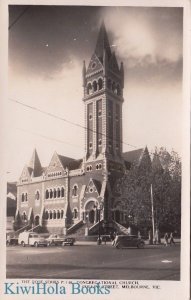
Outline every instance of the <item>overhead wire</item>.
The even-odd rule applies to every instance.
[[[28,9],[30,7],[29,6],[25,7],[25,8],[18,16],[9,26],[8,29],[10,30],[19,20],[25,13]]]
[[[61,117],[49,112],[47,112],[34,106],[29,105],[18,100],[11,98],[9,98],[9,101],[11,101],[21,105],[28,108],[46,115],[50,117],[52,117],[78,127],[87,130],[94,132],[92,133],[97,133],[103,136],[110,138],[110,140],[115,141],[119,141],[115,139],[112,139],[107,135],[103,133],[101,133],[95,130],[88,128],[87,127],[82,125],[66,119],[66,118]],[[19,130],[28,132],[42,137],[48,139],[55,141],[73,146],[78,146],[79,148],[79,145],[76,145],[65,142],[64,141],[53,138],[48,137],[41,134],[35,133],[33,131],[33,133],[24,129],[16,128]],[[127,143],[123,141],[120,141],[121,144],[127,145],[137,150],[145,148],[146,147],[140,147]],[[162,156],[155,152],[152,152],[148,151],[150,155],[157,156],[159,157]],[[83,149],[85,149],[84,147]]]

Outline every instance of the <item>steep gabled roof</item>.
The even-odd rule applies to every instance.
[[[61,162],[63,167],[65,168],[69,168],[67,169],[72,170],[80,168],[82,161],[82,159],[77,160],[72,158],[60,155],[58,155],[59,158]]]
[[[123,157],[125,161],[126,161],[132,164],[138,164],[140,161],[144,152],[144,148],[140,148],[140,149],[129,151],[122,154]]]
[[[37,153],[36,149],[34,149],[31,159],[28,165],[29,173],[32,169],[33,175],[35,177],[37,177],[41,175],[42,173],[42,167]]]

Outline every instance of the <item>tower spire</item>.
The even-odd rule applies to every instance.
[[[105,50],[109,59],[111,56],[111,50],[108,37],[105,26],[104,22],[102,22],[99,33],[96,45],[95,52],[95,53],[102,62],[103,62],[104,50]]]

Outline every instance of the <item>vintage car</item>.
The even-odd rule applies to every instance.
[[[14,245],[18,245],[18,238],[16,237],[11,237],[9,234],[6,239],[6,244],[7,246]]]
[[[117,235],[114,240],[112,245],[118,249],[122,248],[135,247],[140,248],[144,248],[145,243],[144,240],[143,240],[135,235]]]
[[[43,247],[47,246],[47,242],[45,238],[36,233],[32,232],[26,232],[28,231],[20,233],[18,240],[18,244],[23,246],[24,248],[27,245],[38,247],[39,246],[45,246]]]
[[[47,242],[48,246],[53,246],[62,245],[62,244],[64,241],[64,237],[59,236],[61,235],[56,234],[52,234],[47,238]]]
[[[71,237],[68,237],[64,238],[64,240],[62,244],[62,246],[68,245],[73,246],[75,242],[75,238]]]

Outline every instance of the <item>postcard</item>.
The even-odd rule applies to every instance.
[[[60,299],[64,297],[68,299],[93,299],[114,299],[119,298],[132,299],[189,299],[190,255],[190,152],[190,1],[70,1],[12,1],[1,3],[3,52],[1,56],[2,73],[1,78],[1,163],[2,167],[1,216],[1,299]]]

